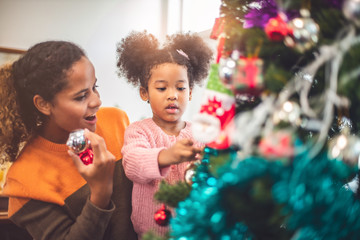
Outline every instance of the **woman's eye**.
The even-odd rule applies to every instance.
[[[83,96],[76,97],[75,100],[78,101],[83,101],[86,97],[86,95],[81,95]]]

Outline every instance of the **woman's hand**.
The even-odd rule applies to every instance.
[[[182,139],[178,141],[173,145],[173,146],[167,149],[165,149],[160,152],[158,157],[159,167],[163,167],[168,166],[172,164],[178,164],[187,161],[193,161],[198,160],[203,149],[193,146],[193,141],[189,139]]]
[[[91,193],[90,200],[93,204],[100,208],[104,209],[108,208],[113,190],[113,178],[115,163],[115,156],[106,149],[106,145],[104,139],[98,135],[85,129],[85,137],[90,141],[92,149],[94,154],[93,159],[93,163],[88,165],[84,165],[80,158],[70,150],[68,152],[82,177],[86,180],[90,188]]]

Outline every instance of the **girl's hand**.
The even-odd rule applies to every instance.
[[[202,148],[194,147],[193,145],[193,141],[189,139],[182,139],[178,141],[173,145],[173,146],[167,149],[162,150],[159,154],[158,159],[159,167],[164,167],[168,166],[172,164],[178,164],[187,161],[193,161],[198,160],[203,149]]]
[[[115,163],[115,156],[106,149],[106,145],[104,139],[98,135],[85,129],[85,133],[84,134],[87,139],[90,140],[91,145],[94,155],[93,159],[93,163],[88,165],[84,165],[80,158],[70,150],[68,152],[82,177],[86,180],[90,188],[91,195],[90,196],[90,201],[95,205],[100,208],[106,209],[109,205],[111,196],[113,191],[113,178]]]

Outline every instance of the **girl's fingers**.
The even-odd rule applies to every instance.
[[[189,139],[182,139],[178,141],[181,142],[183,145],[188,146],[192,146],[193,145],[193,141]]]

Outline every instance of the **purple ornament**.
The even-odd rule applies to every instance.
[[[281,9],[279,9],[277,5],[275,0],[259,0],[259,1],[252,2],[254,3],[250,6],[250,8],[249,12],[245,15],[245,19],[243,27],[246,28],[250,28],[257,27],[264,28],[264,27],[268,22],[271,18],[276,18],[279,13],[279,12],[283,12],[286,16],[288,20],[290,20],[300,15],[298,11],[294,10],[289,11],[285,11]]]
[[[257,1],[257,6],[253,5],[247,14],[245,15],[244,28],[248,28],[259,27],[263,28],[268,21],[272,18],[276,17],[278,14],[278,10],[276,4],[274,0],[260,0],[262,1]]]

